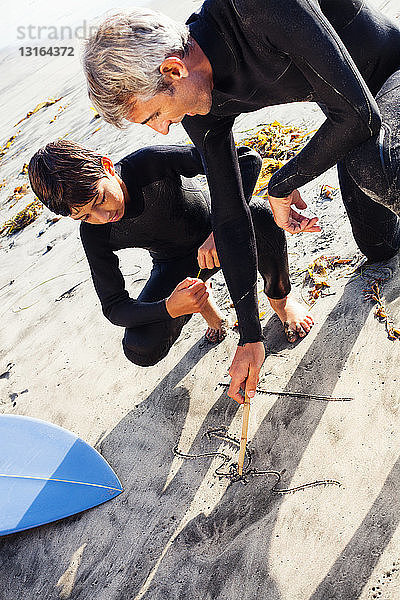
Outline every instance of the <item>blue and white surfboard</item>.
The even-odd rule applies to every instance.
[[[37,419],[12,415],[0,415],[0,535],[5,535],[37,526],[69,516],[95,506],[113,498],[123,492],[121,484],[114,472],[101,455],[84,441],[65,429]]]

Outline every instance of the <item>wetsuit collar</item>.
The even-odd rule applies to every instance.
[[[222,33],[206,9],[207,1],[200,10],[190,16],[186,23],[189,26],[190,34],[198,44],[208,59],[212,67],[214,88],[218,88],[220,82],[235,71],[237,66],[236,59],[234,55],[225,41]]]
[[[124,164],[124,159],[115,164],[115,171],[121,178],[125,184],[129,193],[130,201],[125,207],[125,211],[122,218],[135,218],[144,212],[144,202],[143,195],[140,188],[139,188],[135,179],[132,174],[132,170],[129,166]]]

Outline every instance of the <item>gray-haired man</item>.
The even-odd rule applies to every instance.
[[[256,299],[256,253],[251,219],[244,198],[232,132],[233,121],[239,114],[275,104],[304,100],[317,101],[328,118],[304,149],[272,177],[269,186],[269,197],[276,223],[288,232],[319,231],[316,218],[308,219],[294,210],[307,208],[297,189],[338,162],[342,194],[358,246],[373,261],[394,255],[400,247],[400,221],[393,211],[399,212],[399,198],[400,126],[394,112],[400,88],[400,32],[394,24],[360,0],[207,0],[199,13],[192,15],[185,26],[147,10],[137,9],[126,15],[108,19],[88,42],[84,61],[91,99],[106,120],[120,127],[124,119],[147,125],[166,135],[170,125],[181,121],[202,155],[211,192],[213,228],[218,254],[238,317],[241,339],[230,370],[232,378],[229,394],[240,402],[239,387],[245,383],[250,398],[254,395],[264,355]],[[380,137],[380,108],[385,126]]]

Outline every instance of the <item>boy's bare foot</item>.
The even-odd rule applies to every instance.
[[[299,338],[305,337],[309,332],[314,323],[313,319],[305,307],[289,294],[285,299],[276,300],[269,298],[268,299],[272,308],[283,324],[284,328],[285,334],[289,342],[294,342]]]
[[[219,310],[212,296],[210,287],[208,288],[209,296],[204,308],[201,312],[201,314],[206,321],[208,326],[205,336],[206,340],[211,343],[219,343],[226,337],[228,325],[227,324]]]

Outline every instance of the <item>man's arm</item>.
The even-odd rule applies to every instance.
[[[300,153],[274,174],[270,181],[268,191],[272,197],[286,197],[297,188],[316,177],[338,162],[351,149],[379,132],[381,122],[378,108],[366,84],[347,50],[339,37],[316,3],[311,0],[269,0],[267,11],[264,2],[259,2],[265,9],[257,14],[257,28],[262,21],[267,44],[288,55],[307,80],[315,92],[316,101],[323,105],[327,119]],[[246,4],[244,0],[238,0],[237,5]]]
[[[237,146],[237,152],[238,160],[241,176],[245,201],[249,204],[262,167],[262,157],[254,150],[247,146]],[[200,268],[212,269],[215,267],[220,267],[220,263],[218,257],[213,232],[209,236],[198,250],[198,263]]]
[[[212,226],[219,258],[233,303],[237,312],[241,345],[251,342],[257,342],[262,339],[260,323],[258,318],[256,285],[257,277],[257,262],[255,238],[249,209],[244,197],[237,155],[232,134],[233,118],[214,118],[211,114],[203,117],[186,117],[182,123],[204,160],[211,198]]]
[[[265,355],[258,313],[256,284],[257,280],[257,260],[255,238],[249,209],[244,197],[237,156],[232,133],[233,118],[214,118],[211,114],[203,117],[186,117],[183,121],[183,125],[202,156],[205,166],[211,196],[212,216],[212,224],[218,255],[237,315],[240,337],[239,344],[229,372],[232,379],[228,394],[241,404],[242,398],[239,389],[244,388],[251,398],[255,395],[259,374]]]

